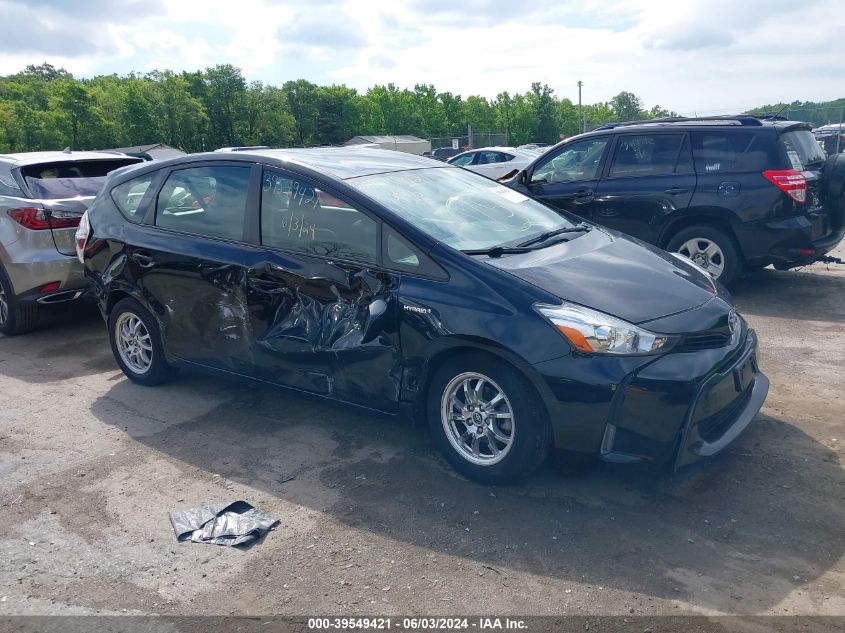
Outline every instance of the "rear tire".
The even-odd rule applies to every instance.
[[[22,302],[16,297],[11,283],[4,269],[0,265],[0,332],[9,336],[23,334],[34,330],[37,324],[38,306],[35,302]]]
[[[127,298],[118,302],[111,311],[108,320],[109,337],[113,354],[117,363],[128,378],[134,382],[147,386],[153,386],[169,381],[176,374],[176,369],[167,363],[162,345],[160,332],[157,321],[150,312],[134,299]]]
[[[485,484],[505,484],[526,476],[540,465],[547,456],[551,440],[546,411],[534,389],[519,372],[500,359],[482,353],[469,353],[446,361],[435,373],[428,388],[427,417],[434,442],[454,469],[469,479]]]
[[[676,252],[687,257],[697,263],[721,283],[726,285],[732,282],[742,269],[743,265],[739,251],[731,237],[718,229],[708,225],[701,224],[682,229],[669,240],[666,250],[672,252]]]

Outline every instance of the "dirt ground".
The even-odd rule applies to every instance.
[[[172,385],[149,389],[129,383],[115,366],[100,317],[93,307],[60,310],[44,316],[42,330],[0,342],[0,614],[576,614],[790,614],[845,615],[845,399],[845,266],[814,265],[797,272],[763,270],[735,286],[735,301],[761,338],[761,365],[773,384],[761,414],[727,453],[675,475],[601,465],[579,476],[564,476],[549,467],[516,486],[491,488],[473,484],[456,475],[433,449],[424,428],[272,389],[184,372]],[[247,550],[176,542],[167,516],[170,510],[236,499],[245,499],[281,521],[265,539]]]

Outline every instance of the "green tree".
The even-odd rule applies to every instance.
[[[210,126],[212,144],[234,146],[239,144],[236,132],[237,122],[244,104],[244,99],[246,91],[246,83],[240,69],[228,64],[222,64],[211,68],[207,68],[204,74],[205,95],[203,99]]]
[[[51,106],[59,116],[59,120],[64,122],[68,139],[73,149],[84,149],[87,141],[91,139],[95,128],[100,121],[100,117],[94,107],[94,99],[87,87],[82,82],[72,79],[57,81]]]
[[[319,102],[318,95],[318,86],[304,79],[293,81],[288,81],[281,87],[286,98],[288,109],[294,118],[296,130],[296,142],[301,146],[314,144],[318,129]]]
[[[343,85],[322,86],[317,89],[317,99],[319,114],[319,124],[316,139],[317,143],[324,145],[334,145],[341,144],[358,134],[359,120],[358,95],[356,91]]]
[[[641,118],[642,104],[641,100],[634,93],[623,91],[612,98],[609,104],[614,113],[618,121],[623,121],[636,120]]]
[[[556,103],[556,108],[557,128],[561,137],[571,137],[581,132],[581,122],[577,105],[573,104],[571,100],[565,98]]]
[[[526,98],[532,109],[536,122],[533,141],[552,143],[558,140],[558,128],[556,108],[556,104],[552,89],[548,85],[535,82],[531,86],[531,91],[527,93]]]

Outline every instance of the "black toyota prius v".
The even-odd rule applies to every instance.
[[[677,468],[720,451],[735,439],[761,409],[769,382],[757,366],[757,335],[736,312],[726,291],[699,267],[687,260],[560,212],[482,176],[425,158],[381,149],[329,148],[205,153],[113,171],[79,227],[77,247],[106,320],[115,360],[131,381],[150,386],[171,378],[178,367],[207,369],[248,378],[400,416],[426,419],[439,448],[457,471],[480,482],[503,483],[532,471],[553,449],[563,461],[593,456],[612,462],[668,462]]]

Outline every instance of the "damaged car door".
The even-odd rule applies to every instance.
[[[398,405],[401,369],[395,305],[400,276],[379,267],[379,222],[361,209],[299,176],[274,169],[263,170],[260,209],[260,240],[264,255],[247,270],[248,297],[254,341],[254,365],[257,378],[386,411],[395,411]]]
[[[150,202],[147,222],[155,226],[131,225],[133,233],[126,242],[125,252],[129,270],[159,316],[168,351],[179,359],[243,374],[250,336],[245,329],[247,314],[243,284],[245,254],[249,248],[243,235],[248,204],[251,165],[217,163],[212,165],[199,165],[170,171],[157,195]]]

